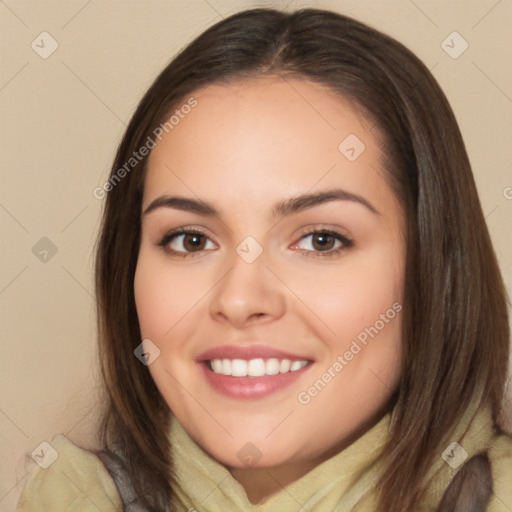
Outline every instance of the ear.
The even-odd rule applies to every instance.
[[[485,512],[493,490],[493,485],[490,462],[487,453],[483,452],[474,456],[465,463],[453,479],[446,491],[436,512]]]

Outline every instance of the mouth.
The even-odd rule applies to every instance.
[[[258,399],[263,398],[286,388],[299,379],[314,366],[314,360],[307,357],[283,352],[267,346],[260,345],[220,346],[205,352],[196,360],[201,369],[206,381],[214,391],[231,398],[242,399]]]
[[[209,369],[216,374],[235,377],[247,377],[254,378],[288,373],[297,371],[313,362],[306,360],[296,360],[272,358],[267,359],[259,358],[249,360],[239,359],[220,359],[206,360],[205,363]]]

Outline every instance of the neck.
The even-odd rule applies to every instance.
[[[263,468],[230,468],[230,473],[243,487],[251,504],[258,504],[283,488],[287,485],[300,478],[314,468],[314,464],[303,463],[305,464],[283,465],[277,467]]]
[[[323,453],[315,458],[298,462],[287,463],[276,466],[268,467],[258,467],[228,468],[231,474],[243,487],[249,500],[253,504],[258,504],[265,500],[288,485],[302,477],[319,465],[342,451],[374,426],[382,417],[386,413],[386,409],[380,411],[348,437],[343,439]]]

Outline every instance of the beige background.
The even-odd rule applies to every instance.
[[[92,273],[93,250],[102,204],[91,192],[106,179],[118,141],[140,97],[171,57],[197,34],[216,21],[248,6],[277,6],[289,10],[302,6],[322,7],[348,14],[392,35],[415,52],[433,72],[449,98],[465,138],[487,220],[509,291],[512,287],[512,246],[510,231],[512,208],[511,138],[512,80],[510,61],[512,4],[509,0],[451,1],[402,0],[370,1],[274,1],[260,2],[225,0],[111,1],[30,1],[0,0],[2,56],[0,82],[2,157],[2,187],[0,195],[0,217],[3,233],[0,293],[2,312],[2,333],[0,419],[0,512],[12,511],[25,481],[24,455],[60,431],[77,443],[94,443],[93,428],[97,410],[94,306]],[[452,59],[440,45],[455,30],[470,44],[460,58]],[[45,30],[58,42],[58,49],[45,60],[30,45]],[[44,263],[31,250],[45,236],[58,248]]]

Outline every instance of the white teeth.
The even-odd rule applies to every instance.
[[[231,375],[234,376],[243,377],[247,376],[247,372],[248,368],[247,361],[239,359],[233,359],[231,365]]]
[[[291,371],[295,371],[301,368],[302,366],[302,362],[300,361],[294,361],[291,363],[290,370]]]
[[[289,371],[290,370],[291,362],[291,361],[287,359],[283,359],[280,364],[280,373],[285,373]]]
[[[307,360],[299,361],[292,361],[288,359],[284,359],[280,360],[276,358],[272,358],[265,360],[262,358],[248,360],[236,359],[215,359],[210,361],[211,368],[214,373],[238,377],[260,377],[266,375],[275,375],[281,373],[286,373],[299,370],[308,364]]]
[[[266,361],[266,374],[269,375],[275,375],[279,373],[280,365],[279,360],[276,358],[272,358]]]
[[[221,373],[225,375],[231,375],[231,360],[227,359],[223,359],[222,362],[222,368]]]
[[[222,366],[223,368],[222,360],[218,359],[216,359],[211,361],[212,367],[214,372],[219,374],[222,373]]]
[[[257,359],[253,359],[249,361],[248,362],[248,370],[247,374],[252,377],[257,377],[265,375],[266,369],[265,361],[261,358]]]

